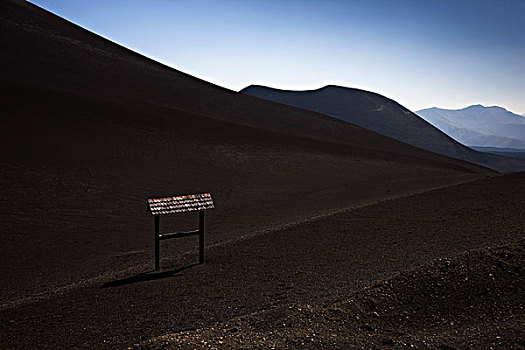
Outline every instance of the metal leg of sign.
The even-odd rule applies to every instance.
[[[154,215],[155,223],[155,271],[158,271],[160,268],[160,256],[159,237],[160,233],[159,224],[159,217],[157,214],[155,217]]]
[[[199,263],[202,264],[204,263],[204,211],[199,211]]]

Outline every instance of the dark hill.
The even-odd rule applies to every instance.
[[[0,224],[2,245],[2,281],[11,288],[2,290],[2,302],[17,300],[114,269],[150,261],[151,218],[145,211],[145,199],[151,196],[210,191],[215,197],[218,208],[209,215],[209,244],[230,240],[242,235],[365,202],[459,181],[474,174],[488,172],[485,168],[430,153],[327,116],[279,105],[223,89],[147,59],[26,2],[5,1],[0,4],[1,31],[0,73],[2,106],[1,129],[2,220]],[[190,240],[179,243],[179,253],[192,246]],[[182,225],[195,224],[190,216]]]
[[[13,0],[1,2],[2,30],[0,34],[0,42],[5,49],[0,55],[0,77],[4,80],[53,89],[127,105],[146,103],[201,115],[241,125],[248,125],[289,135],[303,136],[333,143],[339,143],[401,154],[411,153],[415,157],[432,161],[438,159],[433,155],[401,144],[330,117],[269,103],[219,87],[158,63],[77,26],[26,2]],[[476,170],[481,168],[440,157],[441,161]]]
[[[253,85],[241,90],[242,93],[268,100],[328,115],[427,150],[451,157],[483,165],[502,172],[509,172],[525,170],[525,162],[518,160],[508,159],[500,156],[482,153],[471,149],[459,143],[426,121],[394,101],[378,94],[362,90],[329,85],[320,89],[308,91],[289,91],[270,88],[262,86]]]

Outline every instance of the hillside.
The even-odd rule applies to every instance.
[[[386,337],[396,342],[429,341],[437,346],[454,345],[460,348],[475,341],[475,348],[487,348],[494,344],[515,344],[523,339],[523,310],[520,306],[523,276],[520,271],[523,252],[499,250],[483,255],[467,253],[460,260],[453,257],[471,250],[497,246],[523,239],[524,216],[520,214],[525,201],[524,174],[512,174],[490,178],[371,204],[325,217],[313,218],[298,224],[222,244],[208,245],[206,264],[194,266],[196,254],[164,259],[162,272],[151,273],[151,260],[142,261],[141,255],[135,252],[136,267],[111,274],[106,271],[98,276],[39,295],[2,310],[0,321],[3,326],[0,348],[123,348],[167,334],[178,333],[157,341],[155,347],[166,347],[166,340],[198,341],[188,344],[193,348],[207,348],[200,339],[220,348],[229,349],[228,342],[240,337],[266,348],[270,341],[286,345],[286,338],[305,342],[309,326],[324,341],[326,335],[336,334],[348,343],[379,344]],[[373,288],[369,299],[366,290],[357,301],[361,309],[358,321],[351,302],[346,312],[325,314],[339,301],[353,300],[354,293],[381,280],[393,281],[393,289]],[[131,252],[114,261],[113,267],[121,268]],[[231,336],[220,338],[225,327],[227,331],[237,329]],[[427,264],[415,274],[405,270]],[[172,348],[181,348],[180,343],[174,342]],[[299,310],[303,305],[315,308]],[[390,279],[400,272],[401,278]]]
[[[525,117],[513,113],[501,107],[495,106],[487,107],[480,105],[474,105],[462,109],[456,110],[433,108],[421,110],[416,112],[419,116],[460,142],[469,146],[525,149]]]
[[[151,219],[144,209],[146,197],[204,191],[213,192],[218,208],[210,216],[209,243],[224,241],[244,234],[372,200],[454,182],[477,173],[486,173],[487,169],[420,150],[352,125],[321,115],[270,103],[220,88],[154,62],[97,36],[28,3],[17,1],[1,2],[1,51],[2,111],[2,223],[2,280],[12,288],[2,290],[2,301],[38,293],[122,265],[129,266],[141,261],[150,261]],[[193,224],[191,215],[183,224]],[[182,243],[182,251],[192,244]]]
[[[483,165],[502,172],[509,172],[525,170],[525,162],[518,160],[507,159],[500,156],[478,152],[464,146],[396,102],[378,94],[356,89],[334,86],[327,86],[320,89],[308,91],[288,91],[253,85],[241,90],[242,93],[275,102],[325,114],[351,123],[421,148],[444,155]]]
[[[3,80],[49,89],[53,89],[120,104],[145,103],[197,114],[241,125],[246,125],[290,135],[304,136],[334,143],[341,143],[373,149],[394,151],[399,147],[404,154],[407,148],[362,129],[316,113],[310,113],[268,103],[219,87],[158,63],[98,36],[24,1],[9,0],[1,3],[2,30],[0,40],[4,49],[0,55],[0,73]],[[418,158],[437,159],[432,155],[412,148]],[[462,166],[469,166],[464,163],[451,161]],[[451,159],[441,158],[447,163]],[[370,137],[375,139],[370,143]]]

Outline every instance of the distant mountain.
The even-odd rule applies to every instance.
[[[483,165],[502,172],[525,170],[525,162],[506,158],[490,154],[477,152],[459,143],[423,119],[396,102],[381,95],[363,90],[330,85],[316,90],[304,91],[287,91],[262,86],[252,85],[240,91],[245,94],[276,102],[317,112],[337,118],[404,142],[436,153]]]
[[[420,116],[427,121],[463,144],[470,146],[525,149],[525,117],[513,113],[501,107],[495,106],[489,107],[485,107],[481,105],[474,105],[463,109],[455,110],[432,108],[422,110],[415,112]]]

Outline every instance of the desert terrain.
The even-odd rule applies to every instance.
[[[419,348],[470,348],[494,346],[517,348],[522,347],[524,313],[521,295],[525,286],[523,278],[523,227],[525,218],[521,211],[525,191],[523,174],[493,177],[380,202],[224,243],[207,245],[205,265],[195,265],[196,252],[164,259],[162,272],[152,273],[152,261],[109,275],[87,280],[3,307],[4,347],[31,347],[36,345],[40,348],[83,347],[163,347],[167,340],[175,348],[184,345],[190,347],[287,348],[306,344],[314,348],[323,344],[335,348],[402,347],[413,344]],[[159,339],[148,340],[165,334],[173,334]]]

